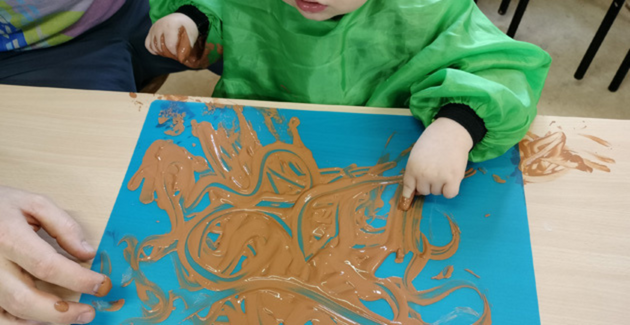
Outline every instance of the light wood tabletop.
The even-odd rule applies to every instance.
[[[609,157],[599,164],[609,168],[610,172],[598,170],[587,172],[571,169],[554,179],[526,184],[525,189],[541,318],[543,324],[628,324],[630,320],[630,121],[543,116],[538,116],[532,126],[531,133],[542,137],[549,132],[558,132],[566,135],[566,149],[572,154],[587,157]],[[47,195],[80,222],[91,244],[98,245],[117,196],[151,102],[158,98],[182,100],[187,98],[166,98],[157,95],[86,91],[8,86],[0,86],[0,184]],[[221,103],[271,107],[408,115],[408,110],[361,108],[227,100],[214,100]],[[78,299],[78,295],[53,288],[65,298]],[[191,98],[187,100],[212,101],[207,98]],[[518,308],[519,300],[513,304]]]

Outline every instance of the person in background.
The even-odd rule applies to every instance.
[[[408,210],[414,195],[443,195],[450,199],[458,194],[468,160],[476,162],[499,157],[522,139],[536,115],[536,108],[551,62],[550,56],[537,46],[509,38],[491,23],[472,0],[155,0],[151,0],[151,17],[154,22],[145,45],[153,54],[176,53],[206,54],[210,62],[223,55],[224,72],[212,95],[216,97],[338,105],[407,108],[426,128],[411,150],[404,175],[401,206]],[[191,44],[205,44],[205,50],[189,51]],[[190,60],[185,56],[177,56],[182,63]]]

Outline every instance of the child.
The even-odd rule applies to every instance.
[[[379,107],[407,107],[427,127],[411,151],[404,178],[402,208],[408,208],[414,193],[441,195],[451,198],[458,194],[468,160],[483,161],[503,154],[524,136],[536,114],[536,107],[550,64],[550,56],[536,46],[512,40],[496,28],[470,0],[283,0],[151,0],[151,18],[155,22],[145,43],[150,52],[176,58],[183,63],[208,58],[206,64],[223,55],[224,73],[212,96],[217,97]],[[204,39],[207,43],[203,55],[200,46]],[[196,44],[197,51],[191,51],[192,44]]]

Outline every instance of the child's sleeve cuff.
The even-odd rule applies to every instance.
[[[176,11],[177,13],[181,13],[187,16],[193,20],[197,26],[200,35],[207,34],[209,29],[209,21],[207,16],[196,7],[192,5],[186,5],[179,7]]]
[[[435,119],[443,117],[453,120],[463,126],[469,133],[473,141],[473,146],[479,143],[483,139],[487,132],[484,121],[476,114],[474,110],[467,105],[450,103],[442,107],[436,115]]]

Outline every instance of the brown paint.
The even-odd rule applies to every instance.
[[[578,135],[585,137],[602,145],[603,146],[607,147],[611,147],[611,144],[607,141],[600,138],[592,135],[580,134]]]
[[[593,156],[597,159],[605,163],[615,164],[613,163],[617,162],[613,159],[609,157],[603,156],[592,152],[588,152],[589,154]]]
[[[258,108],[259,112],[263,115],[265,124],[268,129],[272,134],[276,140],[281,139],[279,135],[274,124],[280,124],[285,122],[285,118],[279,114],[277,109],[273,108]]]
[[[161,112],[158,118],[158,123],[161,124],[167,123],[170,119],[171,123],[171,128],[164,131],[165,134],[173,136],[177,136],[181,134],[185,129],[184,125],[186,114],[185,112],[181,113],[177,113],[170,109],[169,110],[165,110]]]
[[[92,304],[96,310],[100,311],[101,312],[115,312],[119,311],[123,307],[125,303],[125,299],[122,299],[118,300],[109,302],[97,301],[93,301]]]
[[[450,266],[445,267],[439,274],[433,277],[432,278],[432,279],[437,280],[448,279],[451,277],[454,270],[454,269],[453,265],[448,265]]]
[[[166,47],[164,35],[162,35],[160,40],[161,50],[157,54],[161,56],[173,59],[193,69],[204,69],[209,67],[210,63],[207,55],[215,48],[215,44],[204,44],[204,40],[198,37],[194,45],[190,43],[190,40],[185,29],[182,25],[179,30],[178,37],[178,41],[176,53],[173,53]],[[153,45],[156,50],[160,48],[157,43]]]
[[[157,98],[161,100],[176,101],[187,101],[189,98],[190,97],[185,95],[165,94],[164,94],[157,95]]]
[[[502,184],[506,183],[506,180],[503,179],[499,176],[495,174],[492,175],[495,182]]]
[[[467,178],[472,176],[476,174],[477,171],[473,168],[469,168],[469,169],[465,171],[465,177],[463,178]]]
[[[464,269],[465,271],[471,274],[477,278],[480,278],[480,276],[476,274],[472,271],[468,269]]]
[[[420,274],[429,260],[448,260],[459,249],[460,229],[447,214],[452,240],[444,246],[433,246],[419,228],[422,219],[423,197],[418,197],[413,205],[402,199],[402,176],[383,176],[384,172],[395,167],[399,158],[367,167],[319,168],[311,152],[303,143],[298,132],[299,120],[293,117],[288,123],[293,140],[291,144],[278,141],[262,147],[256,132],[242,114],[242,107],[235,106],[239,129],[214,128],[209,122],[191,122],[192,132],[198,139],[205,157],[195,156],[171,141],[157,140],[148,149],[139,168],[128,184],[129,191],[141,188],[140,201],[146,204],[154,201],[170,217],[171,229],[168,233],[151,236],[141,242],[129,235],[123,238],[124,256],[133,271],[122,286],[135,285],[138,296],[146,308],[142,321],[156,323],[165,321],[175,309],[174,302],[178,297],[163,291],[143,274],[139,265],[157,261],[170,255],[178,263],[177,275],[181,287],[193,291],[204,289],[215,291],[230,290],[237,293],[215,303],[202,315],[203,307],[186,320],[214,324],[219,317],[226,317],[234,324],[270,323],[303,324],[310,320],[317,324],[355,324],[336,309],[342,310],[379,324],[424,324],[421,315],[409,307],[409,303],[428,305],[441,301],[457,290],[470,289],[476,291],[484,305],[483,313],[475,324],[491,324],[490,306],[485,296],[472,284],[463,284],[447,290],[443,285],[426,290],[417,290],[411,282]],[[383,205],[382,194],[389,185],[399,185],[389,204],[404,201],[412,209],[391,209],[383,228],[373,228],[369,221]],[[407,254],[413,255],[403,278],[377,278],[374,273],[391,253],[400,263]],[[359,299],[370,301],[384,299],[394,311],[394,321],[386,319],[365,307]],[[206,195],[211,202],[200,212],[186,214]],[[238,272],[236,266],[241,257],[246,258]],[[246,313],[240,309],[245,303]]]
[[[549,132],[543,136],[539,136],[532,133],[528,132],[526,136],[519,144],[521,160],[519,167],[523,174],[523,180],[525,184],[530,183],[550,181],[556,179],[570,170],[576,170],[591,173],[595,170],[606,172],[610,172],[610,168],[605,165],[597,163],[585,158],[580,154],[570,149],[566,145],[566,135],[560,131],[555,132]],[[611,145],[606,141],[593,136],[582,135],[604,146]],[[615,163],[614,159],[590,153],[598,159],[606,163]]]
[[[107,295],[110,291],[112,287],[112,283],[110,278],[107,276],[105,276],[105,278],[95,293],[95,296],[99,297],[103,297]]]
[[[59,301],[54,304],[55,311],[56,310],[59,312],[65,313],[66,312],[69,310],[69,305],[67,302],[63,301]]]
[[[137,93],[131,92],[130,91],[129,96],[134,99],[137,98]]]
[[[485,168],[481,167],[477,168],[479,172],[480,172],[485,175],[486,173],[487,175],[487,170]]]
[[[485,216],[486,218],[491,216],[489,215],[491,214],[486,214]]]
[[[398,208],[403,211],[408,211],[410,208],[413,202],[414,197],[412,196],[410,197],[401,197],[399,203]]]

